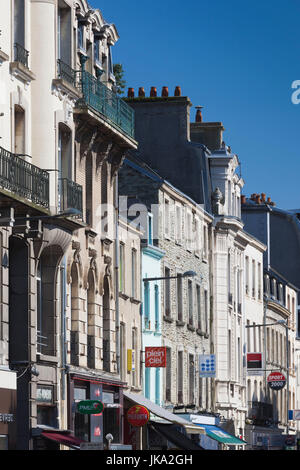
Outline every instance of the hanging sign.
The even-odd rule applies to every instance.
[[[145,367],[166,367],[166,347],[145,347]]]
[[[250,375],[263,375],[264,371],[263,370],[263,356],[261,352],[256,352],[254,353],[247,353],[247,374]]]
[[[129,423],[133,426],[140,427],[145,425],[149,421],[150,415],[150,414],[147,408],[143,406],[139,405],[135,405],[128,410],[127,415],[127,419]]]
[[[201,354],[203,355],[199,355],[199,376],[202,377],[210,377],[212,378],[216,376],[216,359],[214,354],[209,355],[205,354]]]
[[[104,407],[103,403],[97,400],[86,400],[79,402],[77,406],[77,411],[82,414],[97,414],[102,413]]]
[[[267,382],[269,387],[273,390],[279,390],[283,389],[286,383],[286,379],[284,375],[280,372],[272,372],[267,378]]]

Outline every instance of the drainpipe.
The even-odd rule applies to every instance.
[[[116,355],[117,369],[117,373],[120,374],[120,328],[119,305],[119,224],[119,215],[118,192],[118,173],[115,177],[114,194],[115,220],[115,294],[116,298],[115,301],[116,323]]]

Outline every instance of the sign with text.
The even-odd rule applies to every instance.
[[[77,411],[82,414],[100,414],[103,410],[104,406],[103,403],[97,400],[86,400],[79,402],[77,405]]]
[[[146,407],[139,405],[135,405],[128,410],[127,415],[127,419],[129,423],[133,426],[138,427],[144,426],[149,421],[150,415],[149,411]]]
[[[145,367],[166,367],[166,347],[145,347]]]
[[[267,378],[267,382],[269,387],[273,390],[278,390],[276,391],[283,389],[286,383],[286,379],[284,375],[280,372],[272,372]]]
[[[289,410],[289,420],[300,420],[300,410]]]
[[[216,375],[216,365],[215,356],[214,354],[208,355],[202,354],[204,355],[199,355],[199,376],[202,377],[210,377],[214,378]]]
[[[247,353],[247,371],[248,375],[263,375],[263,356],[261,352],[256,352],[254,353]]]

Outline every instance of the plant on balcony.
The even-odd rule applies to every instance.
[[[124,75],[125,72],[124,72],[122,64],[116,63],[118,64],[114,64],[113,68],[113,72],[116,80],[117,94],[121,96],[122,95],[123,95],[126,85],[126,81],[123,79]]]

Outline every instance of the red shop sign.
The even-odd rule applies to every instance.
[[[284,375],[280,372],[272,372],[267,378],[268,385],[271,389],[276,390],[280,390],[284,387],[286,383],[286,379]]]
[[[129,423],[133,426],[138,426],[136,427],[144,426],[149,421],[150,415],[150,414],[147,408],[143,406],[137,405],[135,405],[128,410],[127,415],[127,419]]]
[[[145,347],[145,367],[166,367],[166,347]]]

